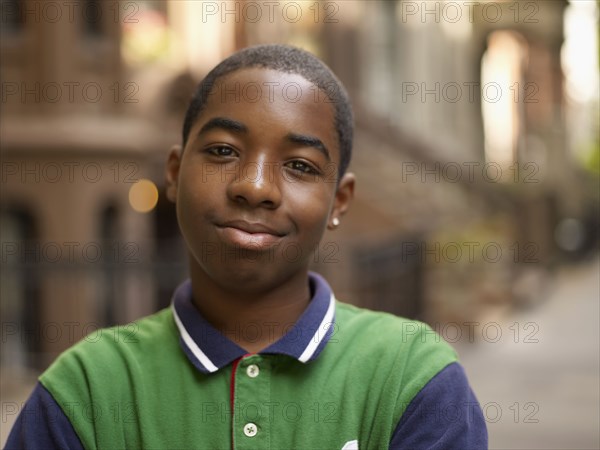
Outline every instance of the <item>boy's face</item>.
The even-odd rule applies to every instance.
[[[260,292],[274,287],[307,269],[326,227],[346,211],[353,194],[354,176],[348,173],[337,183],[340,154],[335,126],[333,104],[325,102],[325,95],[302,76],[259,68],[249,68],[237,71],[219,79],[191,130],[182,155],[178,146],[172,149],[167,167],[168,197],[176,202],[179,225],[191,253],[192,274],[200,270],[220,286],[233,290]]]

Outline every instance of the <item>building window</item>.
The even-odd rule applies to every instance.
[[[38,355],[41,350],[42,332],[39,297],[40,285],[39,269],[40,249],[34,218],[27,210],[0,210],[0,245],[2,249],[2,269],[0,273],[0,309],[2,320],[2,351],[0,355],[0,365],[17,373],[27,369],[40,369]]]
[[[98,38],[103,37],[104,33],[102,18],[105,14],[112,13],[105,6],[104,9],[99,0],[85,0],[84,13],[83,12],[84,31],[85,35],[90,38]]]
[[[118,239],[119,235],[118,222],[118,212],[116,207],[112,204],[105,207],[102,211],[100,217],[100,233],[102,245],[102,271],[100,275],[102,279],[98,286],[101,292],[99,318],[103,326],[111,326],[119,322],[122,315],[119,305],[119,291],[118,287],[119,277],[122,268],[117,264],[120,262],[117,257],[122,246]]]
[[[1,27],[2,33],[7,35],[16,34],[22,30],[24,25],[23,10],[23,0],[0,0]]]
[[[357,249],[354,258],[356,272],[354,278],[357,282],[357,290],[361,299],[361,305],[373,309],[387,312],[412,319],[422,319],[421,315],[423,311],[423,288],[422,283],[423,267],[421,255],[415,249],[419,247],[423,241],[418,238],[404,236],[380,246],[371,246]]]
[[[496,31],[489,35],[487,49],[483,56],[481,66],[481,95],[485,140],[485,162],[497,164],[502,170],[506,168],[518,160],[518,146],[520,138],[524,132],[522,124],[524,120],[522,106],[525,101],[523,97],[529,95],[528,86],[524,84],[523,69],[527,54],[527,49],[523,38],[515,32],[509,31]]]
[[[163,188],[154,215],[154,224],[155,252],[152,267],[157,302],[155,306],[156,310],[168,307],[171,301],[174,288],[188,276],[187,257],[187,250],[177,222],[175,205],[167,199]]]

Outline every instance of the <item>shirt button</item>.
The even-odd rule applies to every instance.
[[[254,437],[257,433],[257,426],[253,423],[247,423],[244,427],[244,434],[248,437]]]
[[[248,366],[246,371],[248,376],[252,378],[254,378],[258,376],[260,371],[258,366],[254,364],[252,364]]]

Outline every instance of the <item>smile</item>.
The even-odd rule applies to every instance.
[[[279,243],[285,234],[278,232],[263,224],[257,223],[251,223],[243,221],[230,221],[217,226],[218,233],[225,242],[231,245],[236,246],[250,250],[262,250],[275,245]]]

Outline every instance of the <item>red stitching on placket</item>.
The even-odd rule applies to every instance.
[[[234,431],[233,426],[234,422],[233,419],[235,411],[234,406],[235,384],[235,377],[238,365],[240,361],[244,358],[248,356],[253,355],[253,353],[247,353],[233,362],[232,369],[230,384],[230,402],[232,422],[231,434],[232,450],[234,449]]]

